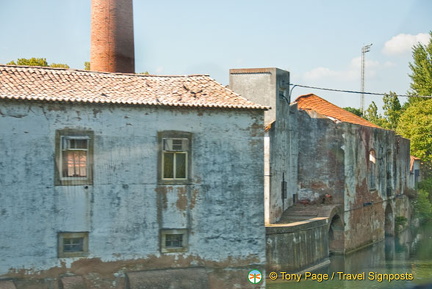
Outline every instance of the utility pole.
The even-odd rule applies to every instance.
[[[370,46],[371,48],[372,44],[370,44],[362,47],[361,62],[361,93],[362,91],[361,98],[361,112],[364,113],[364,90],[365,70],[365,54],[370,51]]]

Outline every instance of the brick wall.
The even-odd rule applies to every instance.
[[[117,72],[134,73],[134,47],[133,24],[133,9],[132,0],[92,0],[91,25],[91,70],[110,72]]]

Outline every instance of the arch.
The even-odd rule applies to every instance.
[[[395,229],[394,222],[394,217],[393,210],[391,206],[391,204],[387,204],[385,211],[385,217],[384,228],[385,236],[394,236]]]
[[[369,153],[368,164],[368,180],[369,190],[376,190],[376,163],[377,157],[376,153],[374,149],[370,149]]]
[[[344,252],[344,226],[342,218],[338,214],[334,214],[331,220],[329,227],[328,237],[329,239],[329,250],[331,254],[343,254]]]

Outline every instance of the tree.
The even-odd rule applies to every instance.
[[[422,170],[427,176],[432,177],[432,99],[428,99],[420,102],[412,103],[400,117],[397,129],[397,133],[411,140],[411,154],[421,159],[423,165]]]
[[[18,58],[16,62],[14,60],[6,64],[9,65],[15,65],[34,66],[42,66],[44,67],[49,66],[47,60],[46,62],[46,58],[32,58],[28,59],[24,58]]]
[[[408,64],[410,69],[413,72],[409,75],[412,81],[410,85],[411,91],[409,91],[409,95],[418,96],[432,96],[432,30],[430,33],[430,39],[428,44],[424,45],[420,43],[413,47],[413,62]],[[422,98],[410,97],[408,101],[408,105],[415,102],[425,100]]]
[[[66,64],[60,64],[56,63],[52,63],[48,66],[55,68],[71,68]]]
[[[386,126],[386,121],[383,117],[383,116],[378,113],[378,108],[374,101],[372,101],[367,110],[365,110],[363,114],[363,118],[379,126],[384,127]]]
[[[15,61],[11,61],[6,65],[14,65],[33,66],[51,67],[64,68],[71,68],[66,64],[62,64],[54,63],[48,64],[46,58],[28,58],[30,59],[22,58],[18,58],[16,62]]]
[[[350,107],[345,107],[344,109],[360,117],[363,117],[363,113],[362,113],[361,109]]]
[[[383,97],[383,101],[384,103],[383,107],[385,119],[385,122],[382,124],[384,128],[394,130],[396,130],[399,120],[400,117],[403,111],[399,100],[395,92],[390,92],[389,94],[385,94]]]

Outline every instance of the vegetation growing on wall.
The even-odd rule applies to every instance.
[[[422,223],[428,222],[432,221],[432,204],[431,204],[429,196],[432,188],[430,186],[429,189],[419,189],[418,196],[413,202],[415,211],[416,217],[418,217]]]

